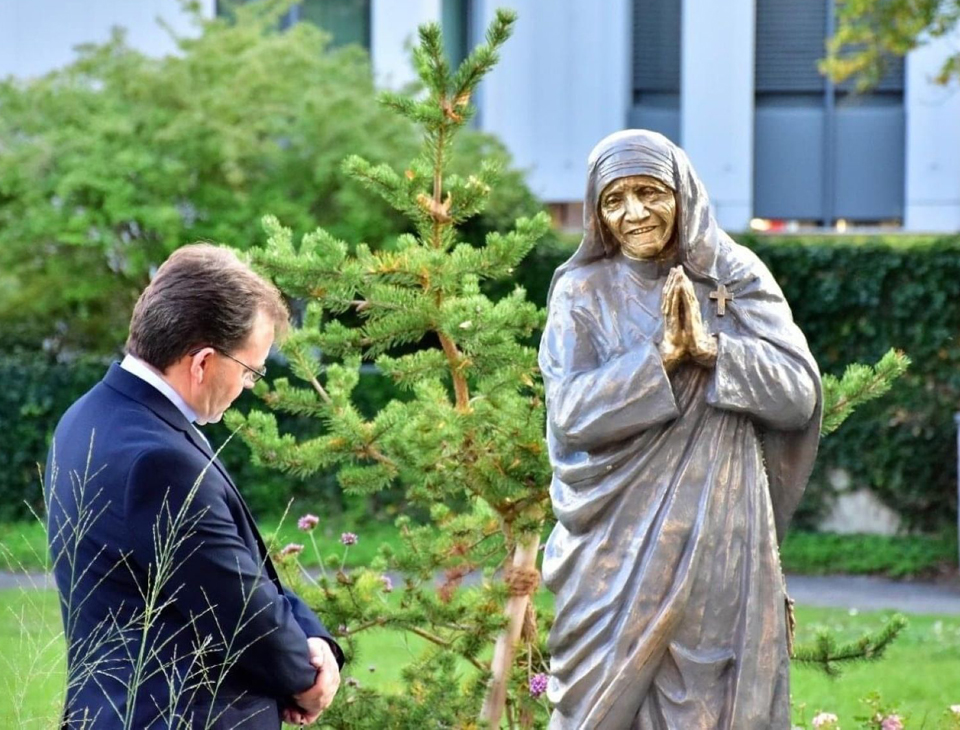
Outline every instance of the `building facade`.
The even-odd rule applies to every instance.
[[[376,76],[383,86],[401,87],[413,78],[409,50],[419,23],[441,21],[451,57],[458,60],[486,28],[498,6],[518,10],[517,31],[478,96],[478,126],[499,136],[508,146],[536,194],[553,207],[560,224],[577,225],[588,151],[606,134],[628,127],[646,127],[662,132],[685,148],[708,188],[720,224],[732,232],[748,228],[880,226],[912,231],[957,231],[960,227],[960,95],[956,86],[940,87],[931,81],[945,59],[956,52],[956,38],[938,39],[893,64],[879,86],[867,95],[854,94],[850,85],[833,85],[818,73],[816,64],[834,24],[834,0],[603,0],[588,3],[577,0],[304,0],[291,9],[286,22],[314,22],[330,30],[336,43],[360,43],[370,50]],[[167,53],[174,48],[167,31],[155,21],[160,16],[177,32],[190,32],[190,23],[177,0],[6,0],[0,3],[0,75],[33,76],[70,61],[75,44],[104,39],[114,24],[128,28],[131,43],[147,53]],[[204,15],[225,12],[216,0],[200,0]]]

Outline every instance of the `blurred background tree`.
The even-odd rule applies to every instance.
[[[176,38],[178,55],[155,59],[132,48],[119,30],[106,43],[81,47],[76,62],[40,78],[0,80],[0,323],[5,351],[0,360],[0,379],[12,386],[0,401],[0,429],[13,436],[0,454],[0,519],[25,518],[42,507],[36,464],[42,462],[54,425],[65,407],[103,376],[106,358],[115,357],[124,343],[132,305],[158,265],[177,247],[200,239],[245,249],[262,240],[261,217],[269,212],[299,231],[320,225],[352,245],[364,241],[374,250],[392,247],[411,224],[384,202],[370,197],[340,169],[347,154],[360,154],[376,163],[401,164],[414,155],[419,141],[414,125],[378,105],[369,54],[358,46],[334,46],[328,33],[309,22],[281,28],[292,0],[262,0],[237,6],[230,16],[210,20],[195,16],[196,34]],[[502,170],[496,201],[460,229],[464,240],[473,241],[541,209],[497,139],[469,128],[459,136],[452,172],[477,169],[480,159],[494,160]],[[342,507],[340,491],[330,475],[319,475],[308,484],[251,465],[245,449],[232,448],[223,456],[257,514],[274,514],[294,494]],[[379,403],[386,397],[364,374],[364,396]],[[229,433],[219,425],[207,432],[219,444]],[[283,426],[296,432],[296,419],[288,418]],[[271,363],[271,373],[284,372],[281,364]]]
[[[259,219],[268,211],[300,231],[319,224],[336,236],[380,248],[407,230],[408,224],[386,204],[367,198],[339,167],[349,152],[380,162],[399,164],[414,154],[417,141],[412,125],[397,121],[377,104],[369,55],[357,46],[331,48],[329,34],[307,22],[282,30],[280,21],[291,2],[271,0],[237,6],[230,18],[204,19],[196,14],[197,36],[177,38],[178,55],[152,59],[130,47],[119,29],[107,43],[82,47],[75,63],[37,79],[0,81],[0,326],[8,346],[114,354],[122,344],[133,303],[157,265],[181,244],[208,239],[244,250],[260,239]],[[466,129],[457,158],[467,170],[481,158],[497,158],[508,170],[503,180],[504,193],[464,234],[476,239],[507,221],[540,210],[518,171],[510,171],[507,151],[491,137]]]
[[[859,90],[863,91],[877,84],[883,76],[892,57],[903,56],[933,39],[944,37],[954,32],[960,19],[960,2],[956,0],[852,0],[838,4],[837,29],[827,45],[828,57],[821,63],[821,69],[837,82],[854,77]],[[956,53],[944,62],[936,81],[943,84],[960,77],[960,53]]]

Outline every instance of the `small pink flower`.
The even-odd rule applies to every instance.
[[[546,692],[548,684],[548,678],[546,674],[538,673],[531,676],[529,682],[529,689],[530,695],[534,698],[539,698]]]
[[[306,532],[311,532],[317,525],[320,519],[316,516],[311,514],[306,514],[299,518],[297,525],[299,530]]]
[[[837,715],[825,712],[821,712],[812,718],[812,727],[818,730],[839,730],[838,719]]]
[[[291,543],[287,545],[280,551],[280,555],[284,557],[290,556],[297,555],[303,550],[304,546],[300,544]]]
[[[342,533],[340,540],[343,545],[348,546],[355,545],[358,541],[358,536],[354,533],[350,532]]]
[[[392,579],[388,576],[384,575],[381,579],[382,580],[383,588],[384,592],[389,593],[393,591],[393,586]]]
[[[904,726],[900,716],[893,714],[883,718],[881,725],[881,730],[903,730]]]

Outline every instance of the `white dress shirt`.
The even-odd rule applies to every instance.
[[[128,353],[120,364],[121,368],[143,380],[164,395],[184,416],[209,446],[209,443],[204,435],[195,424],[196,414],[180,395],[157,371],[144,361]]]

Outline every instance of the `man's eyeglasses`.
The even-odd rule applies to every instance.
[[[254,368],[248,365],[242,361],[225,352],[216,348],[212,348],[219,354],[230,359],[244,367],[248,372],[247,376],[250,380],[254,384],[266,376],[267,372],[265,367],[262,371]],[[193,356],[205,348],[198,348],[188,353],[189,356]]]

